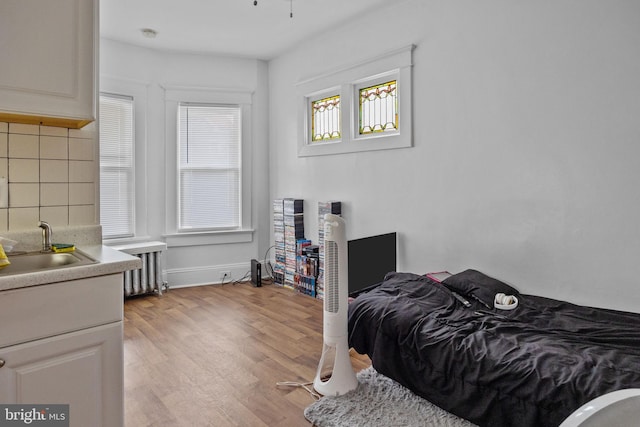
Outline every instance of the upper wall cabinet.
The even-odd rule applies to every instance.
[[[81,128],[95,119],[95,109],[97,21],[97,0],[1,0],[0,8],[0,121],[36,124],[74,128]]]

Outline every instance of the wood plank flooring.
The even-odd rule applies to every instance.
[[[164,426],[178,427],[211,426],[310,426],[303,416],[303,409],[315,400],[302,388],[280,388],[275,383],[282,381],[307,382],[314,378],[322,348],[322,302],[274,285],[256,288],[246,283],[173,289],[159,297],[154,295],[129,299],[124,304],[125,427]],[[351,359],[355,372],[370,366],[369,359],[352,351]]]

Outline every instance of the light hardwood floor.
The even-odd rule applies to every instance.
[[[303,410],[315,400],[302,388],[280,388],[275,385],[280,381],[308,382],[314,379],[322,347],[322,302],[272,284],[256,288],[247,283],[172,289],[160,297],[153,295],[125,300],[124,309],[125,427],[164,426],[178,427],[183,426],[310,426],[303,416]],[[356,372],[371,365],[369,359],[352,351],[352,363]]]

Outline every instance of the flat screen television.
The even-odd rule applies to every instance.
[[[396,271],[397,265],[396,240],[396,232],[372,236],[348,241],[348,287],[349,295],[354,297],[383,281],[385,275],[389,272]]]

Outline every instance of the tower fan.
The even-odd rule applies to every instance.
[[[348,253],[345,226],[345,222],[341,217],[331,214],[325,214],[324,218],[325,224],[324,229],[325,239],[324,246],[325,252],[324,263],[323,348],[316,375],[313,384],[316,391],[326,396],[335,396],[343,394],[355,389],[358,383],[350,361],[348,341]],[[333,355],[333,368],[330,378],[323,381],[322,372],[325,366],[325,359]]]

